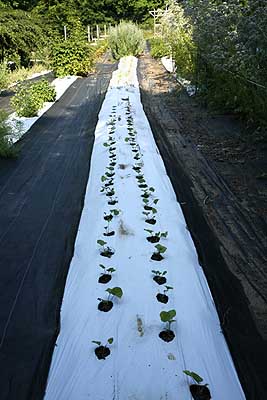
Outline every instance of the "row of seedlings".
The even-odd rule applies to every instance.
[[[115,168],[117,163],[116,146],[116,140],[115,136],[116,128],[116,106],[113,106],[110,116],[110,120],[108,123],[108,140],[102,144],[108,149],[108,154],[109,162],[104,173],[101,178],[101,184],[102,184],[100,192],[106,196],[108,206],[115,206],[118,202],[116,195],[114,182],[115,178]],[[98,310],[102,312],[109,312],[113,307],[113,301],[114,297],[120,299],[123,295],[123,290],[119,287],[115,287],[104,290],[108,295],[104,298],[98,298]],[[109,209],[108,213],[104,212],[103,218],[105,222],[103,236],[108,237],[114,236],[116,234],[115,230],[111,227],[114,218],[120,214],[120,210],[116,208],[114,209]],[[113,336],[107,339],[105,344],[95,340],[91,342],[96,344],[95,353],[96,357],[101,360],[101,359],[105,360],[106,357],[110,355],[110,350],[109,345],[113,344]],[[104,285],[110,282],[113,274],[117,270],[113,267],[107,267],[103,264],[99,264],[101,271],[97,282]],[[109,246],[105,240],[100,239],[96,241],[100,248],[100,255],[105,258],[109,259],[114,255],[115,251],[112,247]]]
[[[139,145],[136,140],[137,133],[134,127],[133,119],[131,111],[131,105],[128,98],[126,109],[128,128],[128,137],[124,140],[131,145],[135,162],[132,168],[136,174],[135,176],[139,189],[140,187],[143,206],[143,210],[142,212],[145,217],[145,222],[150,225],[155,225],[157,221],[156,219],[157,211],[156,206],[160,200],[154,196],[155,191],[155,187],[150,187],[147,183],[142,169],[144,165],[143,163],[141,150]],[[160,239],[166,239],[168,235],[168,232],[154,231],[151,229],[143,229],[149,234],[146,238],[147,241],[155,245],[155,249],[151,256],[151,260],[159,262],[163,260],[164,258],[163,254],[166,252],[167,248],[160,243]],[[210,392],[206,384],[202,385],[203,379],[193,371],[185,370],[183,372],[194,380],[194,383],[189,385],[190,390],[192,397],[196,400],[210,400],[211,398]],[[176,310],[172,309],[168,311],[160,311],[160,320],[165,324],[165,329],[159,333],[159,337],[166,342],[170,342],[175,338],[175,334],[171,328],[171,324],[175,322]],[[156,296],[157,301],[167,305],[169,299],[168,293],[174,288],[168,285],[166,277],[167,271],[152,270],[153,280],[160,286],[164,285],[164,289],[158,292]]]

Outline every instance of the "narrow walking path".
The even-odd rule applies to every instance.
[[[61,330],[54,352],[48,382],[45,400],[149,400],[190,400],[189,380],[182,371],[188,369],[199,373],[209,385],[213,398],[217,400],[244,400],[245,398],[223,335],[215,307],[192,240],[176,197],[155,142],[141,103],[136,70],[138,60],[132,56],[120,60],[119,69],[114,74],[99,116],[96,132],[86,196],[63,300],[61,316]],[[97,345],[91,341],[107,342],[108,338],[114,338],[109,346],[111,353],[105,360],[98,360],[94,352]],[[171,325],[172,334],[160,319],[160,313],[175,310],[177,315]],[[102,266],[114,269],[110,283],[103,284],[98,281],[102,271]],[[169,300],[166,304],[158,301],[157,295],[162,292],[167,289]],[[122,289],[123,295],[118,299],[114,294],[113,287]],[[111,311],[102,312],[108,301],[114,302]],[[152,237],[161,239],[156,246],[146,238]],[[156,275],[162,275],[164,285],[159,285]],[[168,342],[161,340],[167,336]]]
[[[89,168],[89,164],[98,112],[101,106],[114,66],[109,64],[98,65],[97,72],[84,79],[78,79],[55,105],[38,120],[18,144],[21,151],[17,160],[0,160],[0,244],[1,248],[0,269],[0,400],[37,400],[42,398],[51,357],[59,327],[59,313],[66,277],[68,270],[82,207]]]

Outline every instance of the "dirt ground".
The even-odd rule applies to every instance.
[[[197,248],[200,260],[208,280],[220,318],[222,327],[232,354],[242,384],[249,400],[265,399],[266,390],[265,367],[267,359],[267,247],[266,239],[267,225],[267,175],[266,144],[259,135],[248,136],[245,125],[232,116],[226,115],[217,115],[207,110],[195,99],[188,96],[186,92],[164,68],[160,62],[153,59],[147,53],[139,60],[139,75],[143,104],[168,173],[175,189],[178,200],[182,206],[189,228]]]

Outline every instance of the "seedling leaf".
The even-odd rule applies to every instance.
[[[112,338],[114,337],[112,337],[108,339],[108,343],[111,344],[112,344],[114,339]]]
[[[101,344],[101,342],[99,341],[92,341],[92,343],[97,344],[99,347]]]
[[[176,310],[172,309],[174,310],[164,311],[163,310],[160,314],[161,321],[164,322],[174,322],[173,319],[176,315]]]
[[[100,268],[104,269],[105,270],[106,269],[104,265],[103,264],[99,264]]]
[[[107,272],[111,273],[111,274],[116,271],[116,269],[112,267],[111,267],[107,269]]]
[[[100,246],[104,246],[107,242],[106,242],[102,240],[97,240],[97,242]]]
[[[191,377],[199,384],[203,381],[203,378],[199,376],[199,375],[192,371],[186,370],[182,371],[187,375]]]
[[[166,247],[160,244],[158,244],[154,247],[158,250],[159,253],[166,253],[164,252],[168,249]]]
[[[105,290],[110,294],[119,298],[121,298],[123,294],[123,292],[121,288],[119,287],[115,287],[113,288],[109,288]]]

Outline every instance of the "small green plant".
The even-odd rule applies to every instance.
[[[151,210],[153,209],[153,205],[157,205],[157,204],[159,200],[160,199],[156,199],[158,198],[150,200],[146,198],[143,198],[143,203],[145,204],[144,207],[145,210]]]
[[[172,309],[173,310],[166,311],[162,311],[160,314],[160,318],[162,322],[166,323],[166,330],[171,330],[171,325],[174,321],[175,323],[176,310]]]
[[[106,268],[103,264],[99,264],[100,268],[105,272],[102,272],[98,280],[99,283],[105,284],[109,282],[112,278],[112,274],[116,271],[116,269],[112,267]]]
[[[114,253],[114,250],[108,246],[105,245],[108,243],[102,240],[97,240],[97,243],[100,247],[100,254],[105,257],[111,258]]]
[[[104,361],[106,357],[110,355],[110,350],[108,346],[108,344],[110,345],[112,344],[114,340],[112,336],[111,338],[107,339],[107,341],[105,345],[104,344],[103,346],[101,341],[97,341],[93,340],[92,343],[96,344],[98,346],[95,350],[95,354],[98,359],[104,359]]]
[[[123,292],[121,288],[119,287],[113,287],[115,288],[110,288],[106,289],[106,291],[108,294],[108,298],[106,299],[98,298],[99,303],[98,305],[98,309],[101,311],[106,312],[110,311],[113,306],[113,298],[116,297],[120,299],[123,295]]]
[[[158,293],[156,296],[157,300],[162,303],[166,304],[167,303],[169,298],[168,297],[166,293],[169,293],[167,292],[173,289],[173,287],[166,285],[164,291],[163,289],[163,293]]]
[[[114,273],[116,270],[116,269],[112,267],[106,268],[103,264],[99,264],[100,268],[104,270],[104,272],[100,274],[102,275],[107,274],[111,276],[113,272]]]
[[[211,399],[211,395],[209,390],[207,386],[209,385],[207,384],[201,385],[202,381],[203,383],[203,378],[196,373],[192,371],[186,370],[184,370],[183,373],[192,378],[196,384],[191,384],[190,386],[190,390],[191,394],[193,397],[193,399],[209,400]]]
[[[167,249],[168,248],[158,243],[155,247],[156,251],[152,254],[151,259],[155,261],[161,261],[164,257],[161,255],[164,254],[166,251]]]
[[[201,384],[199,383],[203,382],[203,378],[199,376],[199,375],[192,371],[186,370],[184,370],[183,373],[184,373],[188,376],[190,376],[197,384]]]
[[[155,214],[157,213],[157,209],[152,207],[151,210],[147,211],[143,211],[142,213],[146,216],[145,222],[152,225],[156,224]]]
[[[147,240],[152,243],[156,243],[160,241],[161,238],[167,238],[168,234],[168,231],[164,232],[155,232],[152,230],[148,229],[144,229],[145,231],[149,233],[150,236],[147,237]]]
[[[171,324],[176,321],[174,319],[176,315],[176,310],[172,309],[173,310],[166,311],[162,311],[160,314],[160,318],[162,322],[166,324],[165,326],[165,330],[160,332],[159,337],[163,340],[167,342],[169,342],[173,340],[175,336],[174,332],[171,329]]]
[[[167,274],[167,271],[163,271],[163,272],[156,270],[155,270],[150,271],[154,274],[153,279],[154,281],[160,285],[161,285],[165,284],[167,280],[166,279],[165,275]]]

